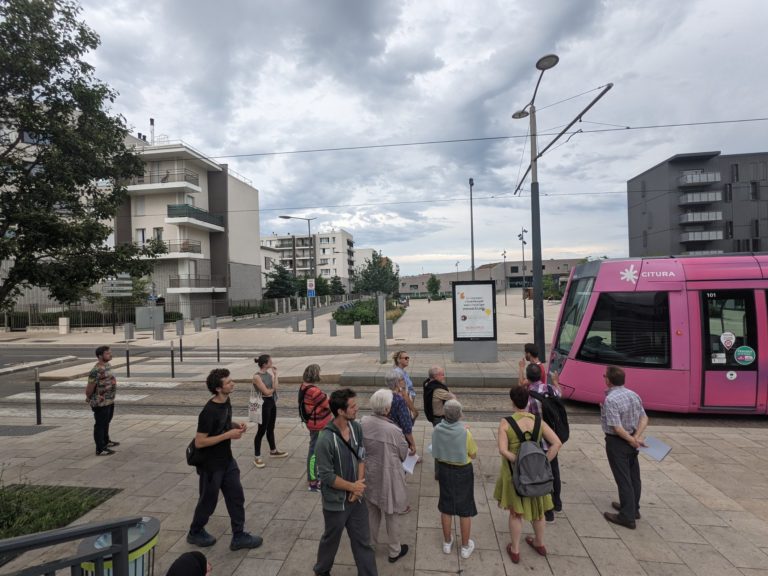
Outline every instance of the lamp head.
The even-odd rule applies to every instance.
[[[529,114],[527,110],[524,109],[513,113],[512,118],[515,119],[521,119],[525,118],[529,116]]]
[[[552,68],[557,65],[559,61],[559,57],[554,54],[549,54],[540,58],[536,63],[536,68],[541,71],[544,71]]]
[[[280,215],[279,218],[284,219],[292,219],[293,217],[286,215]]]
[[[474,186],[474,182],[473,178],[469,178],[469,183],[470,187]]]

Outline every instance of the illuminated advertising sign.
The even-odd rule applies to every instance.
[[[495,293],[495,284],[491,281],[469,281],[453,283],[453,318],[454,340],[497,340]]]

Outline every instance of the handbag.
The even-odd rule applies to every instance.
[[[261,392],[257,390],[253,385],[252,387],[249,401],[248,414],[249,422],[257,424],[262,424],[262,408],[264,401]]]

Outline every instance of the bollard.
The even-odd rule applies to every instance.
[[[379,293],[377,297],[378,303],[378,316],[379,338],[380,364],[383,364],[387,362],[387,353],[385,331],[386,333],[386,295]]]
[[[126,343],[130,340],[135,339],[135,335],[134,330],[135,327],[133,323],[124,323],[124,339]]]
[[[354,324],[354,338],[356,339],[360,339],[362,338],[361,331],[361,325],[360,321],[355,321]]]
[[[218,329],[217,332],[217,363],[220,363],[220,335]]]
[[[183,363],[183,340],[184,339],[180,338],[179,347],[179,359],[180,363]]]
[[[164,340],[164,326],[165,325],[161,324],[154,327],[154,339],[157,340]]]
[[[171,378],[175,378],[175,367],[174,350],[174,346],[172,341],[171,344]]]
[[[35,391],[36,413],[36,419],[37,425],[42,425],[41,402],[40,379],[39,376],[39,369],[35,367]]]
[[[126,378],[130,378],[130,352],[128,348],[127,347],[125,352],[126,358]]]
[[[386,338],[388,339],[392,339],[394,338],[393,333],[393,320],[387,320],[386,323]]]
[[[312,335],[314,326],[313,325],[313,321],[311,318],[307,318],[306,323],[306,334],[308,335]]]
[[[211,315],[209,321],[209,327],[212,329],[217,329],[217,317],[213,315]]]
[[[194,330],[197,333],[201,332],[202,328],[202,319],[199,317],[195,317],[197,318],[193,318],[193,322]]]
[[[329,322],[330,328],[330,336],[332,337],[336,337],[337,335],[337,324],[335,320],[331,319]]]
[[[425,338],[424,339],[428,338],[428,320],[422,320],[421,322],[422,334],[422,338]]]
[[[179,336],[183,336],[184,334],[184,326],[185,322],[182,318],[181,320],[177,320],[175,324],[176,330],[176,335]]]
[[[298,316],[294,316],[292,319],[292,328],[293,332],[298,332],[299,330],[299,321]]]

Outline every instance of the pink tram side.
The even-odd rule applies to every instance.
[[[768,255],[749,255],[602,260],[585,263],[572,271],[560,311],[550,354],[550,370],[559,370],[565,397],[590,403],[603,402],[605,386],[603,378],[605,367],[612,364],[624,368],[627,378],[626,385],[640,394],[647,408],[663,411],[762,414],[767,412],[768,390],[768,275]]]

